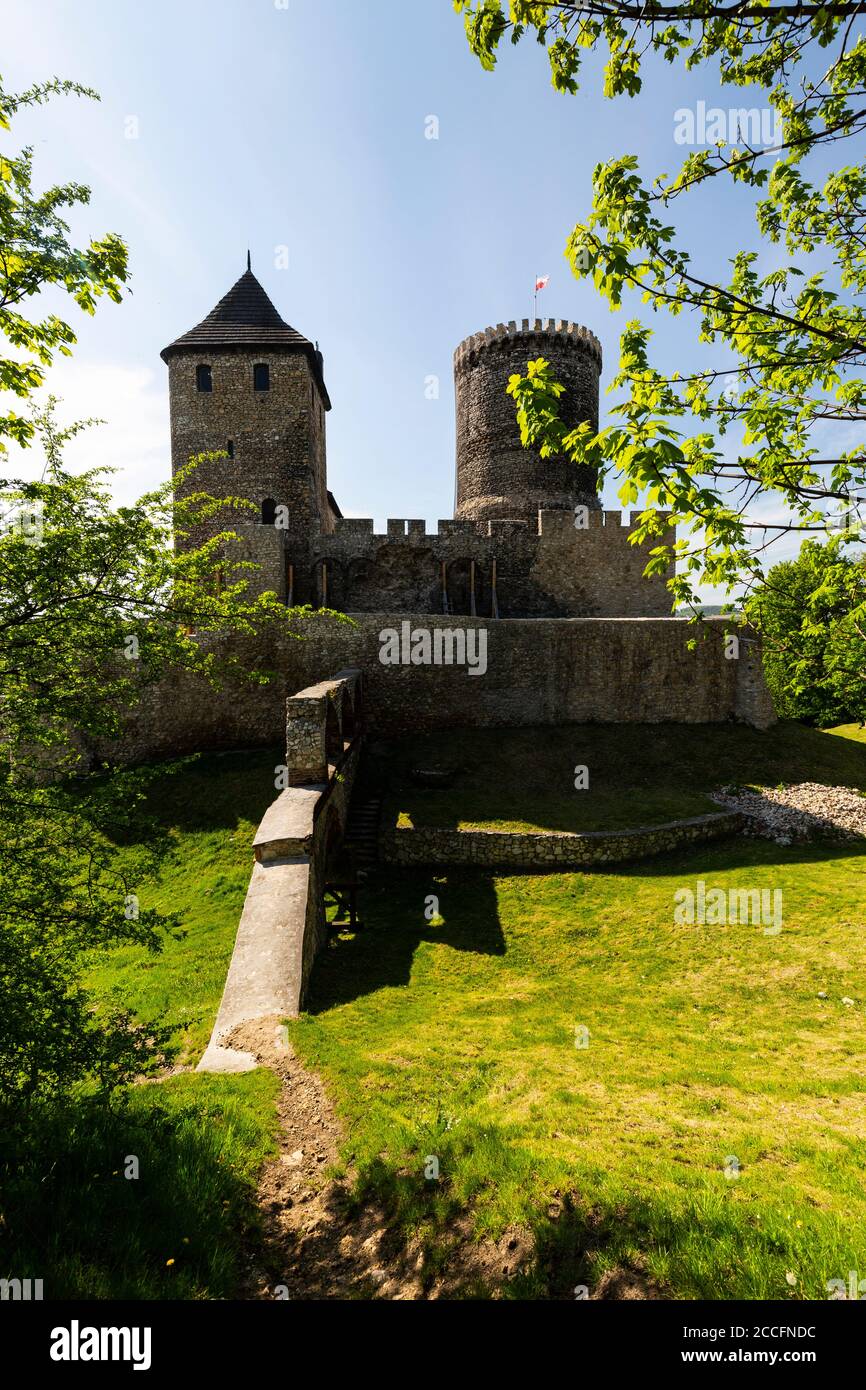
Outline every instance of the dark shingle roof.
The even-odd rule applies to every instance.
[[[237,348],[263,349],[278,348],[306,353],[322,391],[326,407],[330,409],[330,400],[324,383],[322,355],[312,342],[285,322],[249,267],[201,323],[173,341],[160,354],[165,362],[176,352],[218,350]]]

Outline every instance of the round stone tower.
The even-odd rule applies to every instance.
[[[592,468],[575,468],[565,457],[542,459],[538,452],[522,447],[513,398],[505,393],[510,375],[525,375],[528,361],[542,357],[550,363],[555,377],[566,389],[559,402],[563,419],[572,427],[585,420],[598,427],[599,380],[603,358],[599,341],[585,327],[559,320],[524,320],[520,328],[512,321],[470,336],[456,350],[454,360],[456,399],[456,518],[480,521],[499,518],[525,519],[535,531],[539,509],[571,509],[581,504],[593,509],[600,507]]]

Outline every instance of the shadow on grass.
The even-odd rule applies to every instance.
[[[682,876],[700,879],[713,872],[723,872],[737,868],[777,868],[781,870],[793,869],[796,865],[820,863],[837,860],[866,858],[866,840],[844,841],[828,838],[782,846],[771,840],[739,834],[732,837],[618,865],[604,866],[588,870],[587,874],[617,874],[626,879]]]
[[[346,1222],[374,1214],[374,1223],[385,1222],[377,1257],[393,1278],[420,1276],[425,1291],[437,1297],[530,1300],[706,1299],[724,1300],[792,1297],[785,1272],[796,1267],[802,1274],[796,1298],[823,1298],[828,1273],[857,1258],[848,1233],[793,1228],[782,1218],[759,1225],[752,1214],[729,1202],[727,1192],[706,1191],[697,1204],[669,1199],[664,1191],[650,1197],[620,1194],[615,1203],[600,1203],[591,1192],[555,1191],[494,1240],[473,1230],[473,1199],[461,1199],[448,1183],[425,1181],[415,1154],[410,1156],[411,1171],[378,1155],[361,1168],[351,1193],[343,1191],[328,1216],[344,1230]],[[482,1143],[494,1151],[504,1149],[502,1179],[521,1163],[501,1133],[489,1129],[462,1136],[464,1149]],[[323,1265],[334,1242],[326,1224],[304,1248],[305,1267],[315,1270],[321,1248]],[[457,1151],[439,1143],[444,1172],[456,1166]],[[665,1280],[652,1272],[656,1256],[669,1273]]]
[[[648,725],[589,724],[497,729],[459,729],[370,743],[365,753],[364,783],[383,800],[385,825],[392,829],[402,813],[416,826],[454,827],[467,822],[483,825],[526,824],[549,832],[632,828],[717,811],[708,794],[721,786],[817,781],[866,791],[866,745],[789,721],[762,732],[740,724],[688,725],[664,723]],[[450,786],[417,786],[412,771],[421,766],[451,770]],[[589,768],[589,787],[576,791],[573,770],[580,764]]]
[[[147,800],[147,810],[159,824],[185,832],[212,831],[236,828],[242,821],[258,825],[269,805],[276,799],[275,768],[285,763],[285,751],[276,747],[196,755],[149,769],[154,777]]]
[[[422,1173],[421,1148],[392,1161],[378,1155],[360,1167],[351,1188],[335,1185],[324,1208],[324,1218],[303,1240],[298,1278],[321,1297],[364,1299],[379,1295],[366,1263],[335,1257],[335,1249],[346,1250],[344,1237],[351,1232],[357,1245],[370,1231],[376,1238],[375,1264],[387,1273],[390,1298],[400,1284],[435,1298],[573,1301],[579,1299],[735,1298],[745,1290],[725,1288],[719,1269],[694,1254],[696,1231],[729,1252],[747,1239],[752,1257],[763,1264],[774,1260],[782,1269],[795,1258],[774,1236],[757,1230],[746,1232],[721,1213],[706,1219],[687,1207],[675,1213],[659,1200],[624,1199],[605,1207],[574,1192],[552,1195],[495,1239],[474,1230],[473,1201],[462,1198],[448,1182],[426,1180]],[[514,1150],[494,1128],[465,1134],[457,1144],[436,1143],[445,1172],[459,1161],[459,1150],[481,1144],[501,1154],[505,1167],[499,1178],[508,1177]],[[665,1286],[649,1272],[647,1255],[662,1249],[678,1272],[676,1286]],[[271,1252],[276,1280],[282,1267],[278,1252]]]
[[[527,896],[537,878],[621,879],[623,900],[628,899],[633,881],[657,878],[712,881],[712,875],[731,871],[794,870],[798,865],[861,859],[866,870],[866,842],[844,843],[829,840],[785,847],[761,838],[737,836],[730,839],[687,848],[641,860],[583,870],[558,869],[548,874],[462,867],[445,870],[413,868],[380,870],[363,888],[359,900],[360,917],[367,924],[355,934],[334,938],[315,964],[304,1012],[315,1015],[383,989],[405,986],[410,980],[415,951],[423,941],[454,950],[493,956],[505,955],[507,947],[500,917],[496,886],[498,879],[525,879]],[[445,922],[436,927],[424,920],[424,904],[429,893],[441,898]]]
[[[14,1125],[5,1125],[0,1140],[0,1185],[3,1220],[0,1224],[0,1274],[5,1277],[43,1279],[45,1299],[164,1299],[236,1297],[243,1269],[243,1243],[256,1221],[255,1170],[269,1143],[268,1125],[247,1103],[264,1086],[255,1081],[247,1098],[220,1094],[213,1084],[200,1086],[179,1105],[177,1094],[164,1105],[157,1087],[136,1087],[128,1102],[113,1105],[89,1097],[40,1107]]]
[[[352,935],[345,934],[332,940],[314,967],[305,1013],[318,1014],[384,988],[404,986],[409,982],[415,950],[423,941],[454,950],[493,956],[505,955],[506,946],[498,909],[494,877],[488,871],[470,872],[468,882],[471,891],[460,891],[466,870],[452,873],[431,869],[428,875],[421,871],[379,873],[366,884],[360,896],[360,917],[371,923]],[[430,894],[440,899],[444,916],[442,925],[434,925],[425,919],[425,904]]]

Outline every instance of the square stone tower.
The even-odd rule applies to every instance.
[[[227,510],[199,528],[189,541],[198,544],[225,529],[235,530],[245,538],[248,556],[263,566],[261,587],[275,590],[284,599],[291,584],[285,565],[286,543],[290,536],[293,556],[300,558],[312,536],[332,532],[337,511],[327,490],[325,415],[332,408],[324,380],[322,354],[315,345],[284,321],[251,270],[248,255],[247,270],[201,323],[172,342],[161,354],[169,369],[172,464],[173,477],[198,454],[223,452],[226,457],[201,463],[180,487],[181,493],[203,491],[219,497],[240,497],[254,504],[255,512]]]

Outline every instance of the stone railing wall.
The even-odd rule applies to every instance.
[[[324,898],[329,869],[343,841],[361,749],[359,732],[361,677],[358,671],[343,671],[335,679],[307,689],[287,701],[287,762],[290,784],[269,807],[252,842],[255,861],[212,1038],[198,1068],[203,1071],[244,1071],[256,1065],[254,1056],[232,1046],[231,1033],[241,1025],[257,1020],[298,1016],[316,957],[327,940]]]

